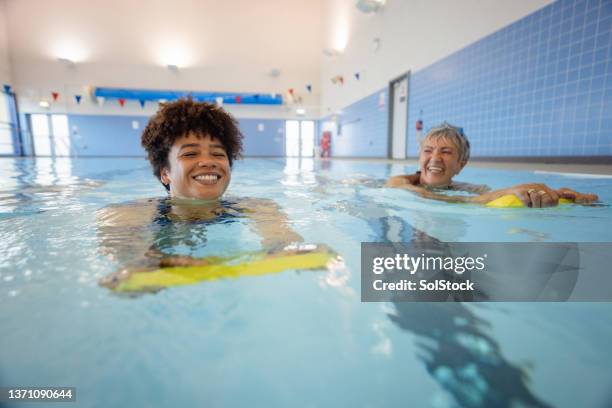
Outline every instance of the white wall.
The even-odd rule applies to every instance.
[[[387,0],[386,6],[376,14],[364,14],[356,9],[354,0],[329,0],[324,3],[323,13],[324,25],[324,48],[341,47],[346,41],[346,47],[340,56],[323,58],[321,70],[321,115],[326,116],[388,85],[390,80],[408,71],[415,72],[541,8],[553,1],[548,0]],[[344,85],[333,85],[330,79],[338,74],[344,77]],[[380,38],[380,49],[374,52],[373,42],[375,38]],[[355,80],[354,72],[360,72],[360,81]]]
[[[9,56],[9,52],[8,45],[9,47],[8,37],[6,13],[6,0],[0,0],[0,86],[3,84],[11,84],[11,70]]]
[[[115,103],[99,110],[93,104],[76,106],[72,96],[77,93],[84,94],[89,86],[229,92],[284,93],[290,88],[303,97],[308,112],[318,115],[320,67],[322,34],[321,17],[322,0],[198,0],[155,1],[151,0],[55,0],[51,1],[20,0],[6,2],[6,11],[14,85],[22,102],[22,111],[35,109],[40,99],[51,100],[51,91],[57,91],[63,99],[56,109],[87,111],[105,114],[132,114]],[[245,116],[258,115],[262,108],[242,106],[234,110]],[[284,108],[266,106],[263,113],[277,117],[288,115]],[[173,54],[180,68],[177,74],[166,69],[167,56]],[[56,60],[62,56],[75,60],[77,65],[69,66]],[[280,69],[281,75],[276,79],[268,75],[273,68]],[[306,90],[307,83],[314,87],[311,95]],[[133,107],[140,113],[140,106]]]

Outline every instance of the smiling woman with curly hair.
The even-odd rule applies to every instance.
[[[221,200],[230,182],[233,162],[241,156],[243,136],[235,119],[221,108],[209,103],[197,102],[189,98],[161,105],[158,111],[150,120],[143,132],[141,140],[155,175],[167,190],[169,197],[144,199],[108,206],[98,211],[97,218],[101,252],[120,262],[120,270],[102,279],[99,284],[117,291],[142,292],[155,291],[178,284],[165,268],[196,267],[181,272],[179,281],[197,282],[208,279],[207,267],[218,271],[233,271],[236,267],[234,257],[256,260],[256,264],[239,266],[239,271],[262,270],[266,272],[305,268],[323,268],[337,256],[324,245],[302,246],[303,238],[291,228],[286,215],[272,199],[242,197]],[[246,225],[261,237],[261,251],[256,253],[224,254],[201,258],[176,254],[176,247],[188,246],[193,254],[199,252],[213,236],[206,237],[207,227],[216,223]]]
[[[232,162],[241,156],[243,136],[234,118],[222,109],[212,104],[194,101],[190,98],[162,104],[158,112],[151,118],[142,135],[141,142],[146,151],[155,175],[173,197],[213,199],[221,196],[229,184]]]

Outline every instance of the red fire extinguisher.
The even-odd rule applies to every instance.
[[[329,131],[324,131],[321,138],[320,143],[321,153],[321,157],[330,157],[331,143],[331,132]]]

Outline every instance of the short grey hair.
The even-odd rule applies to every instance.
[[[457,126],[452,125],[444,121],[443,123],[430,129],[422,140],[421,142],[421,146],[429,139],[439,140],[440,139],[445,139],[449,140],[455,144],[458,150],[459,158],[460,162],[463,164],[467,163],[470,157],[470,143],[462,128]]]

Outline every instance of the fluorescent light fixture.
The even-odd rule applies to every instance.
[[[341,18],[338,22],[335,28],[334,48],[338,53],[342,53],[345,49],[348,43],[349,39],[349,24],[347,18]]]
[[[39,103],[39,105],[41,108],[48,109],[50,106],[49,102],[45,100],[41,100]]]
[[[296,110],[296,114],[299,116],[301,116],[305,115],[306,112],[304,108],[297,108]]]

